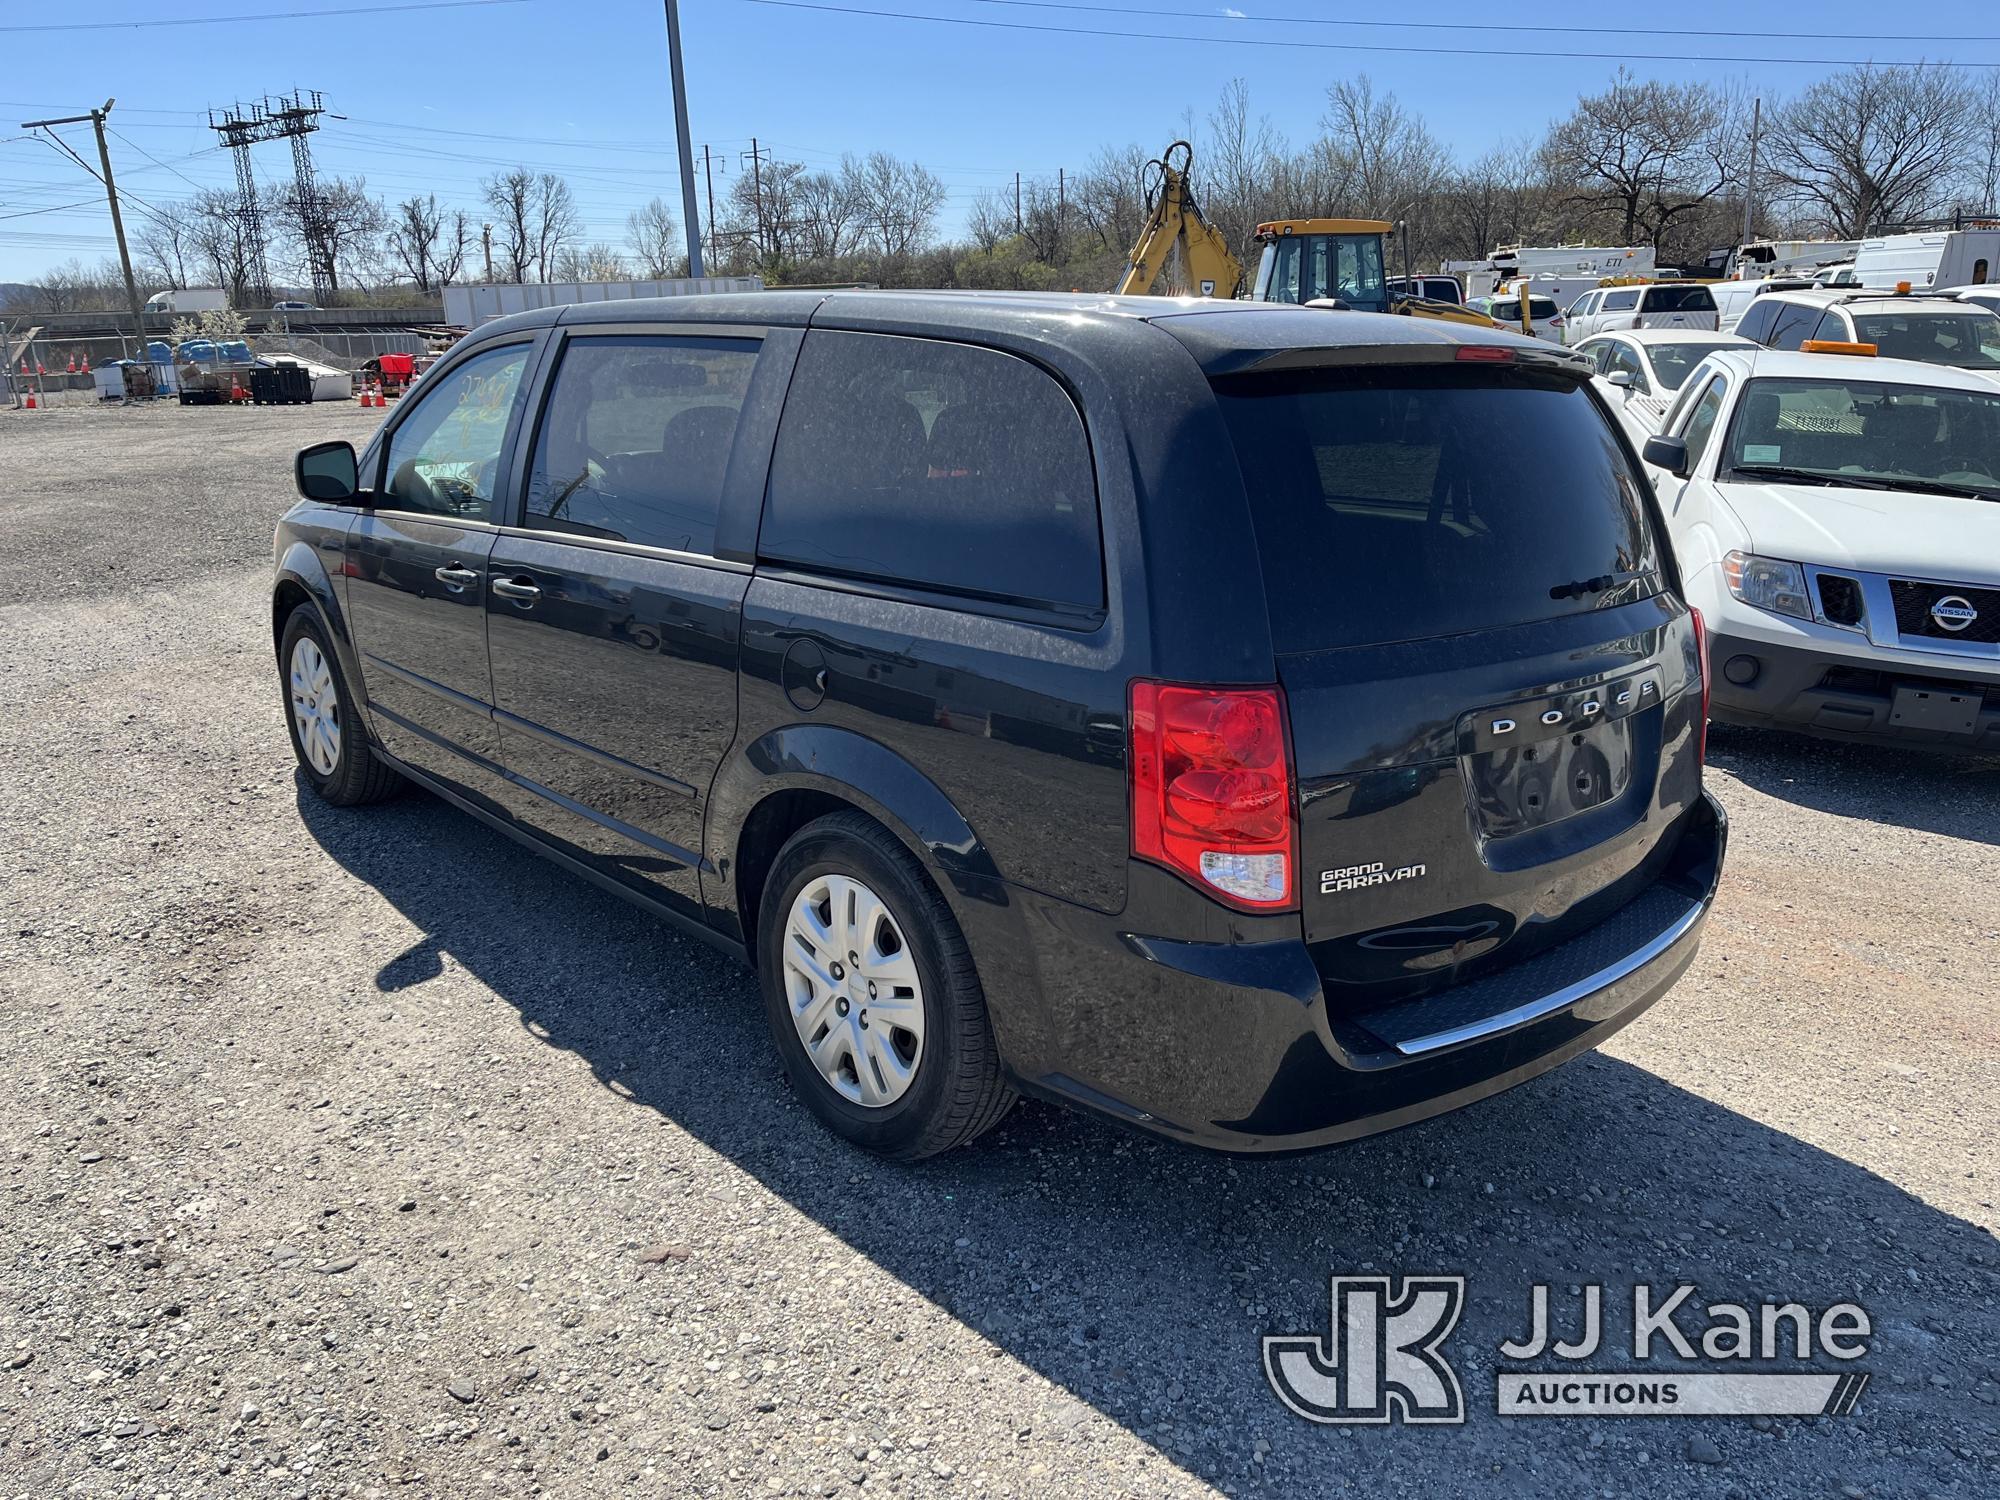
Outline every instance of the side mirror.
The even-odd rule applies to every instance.
[[[1635,386],[1635,378],[1630,370],[1618,370],[1609,374],[1606,378],[1609,385],[1623,389],[1629,390]]]
[[[1665,470],[1677,477],[1687,478],[1691,467],[1686,441],[1681,437],[1658,435],[1647,438],[1642,451],[1642,457],[1646,463]]]
[[[310,446],[300,451],[295,458],[295,481],[299,494],[306,499],[331,504],[354,504],[359,494],[358,463],[354,447],[347,441],[331,441]]]

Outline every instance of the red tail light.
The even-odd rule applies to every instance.
[[[1207,689],[1135,679],[1131,687],[1131,760],[1133,855],[1178,872],[1228,904],[1253,912],[1289,909],[1297,904],[1295,786],[1290,764],[1284,703],[1277,687]]]
[[[1710,672],[1706,641],[1705,621],[1699,609],[1691,606],[1690,611],[1692,618],[1701,689],[1700,698],[1700,722],[1698,726],[1696,743],[1698,763],[1704,763],[1710,698]]]

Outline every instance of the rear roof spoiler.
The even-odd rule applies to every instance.
[[[1475,363],[1488,366],[1506,363],[1583,382],[1596,372],[1591,360],[1565,347],[1524,339],[1449,338],[1423,343],[1366,344],[1250,350],[1209,362],[1206,371],[1212,377],[1368,366],[1385,367],[1441,366]],[[1487,348],[1511,353],[1511,360],[1483,354]],[[1481,355],[1462,356],[1460,350],[1481,349]]]

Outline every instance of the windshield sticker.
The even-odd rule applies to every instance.
[[[1761,444],[1745,444],[1743,452],[1743,461],[1752,464],[1775,464],[1781,461],[1781,445]]]

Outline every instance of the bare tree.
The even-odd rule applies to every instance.
[[[1971,154],[1971,166],[1964,192],[1971,201],[1967,206],[1976,214],[1989,214],[2000,208],[2000,71],[1989,72],[1975,93],[1975,138]]]
[[[188,270],[199,255],[194,208],[185,201],[167,201],[158,208],[141,213],[134,227],[134,242],[142,266],[149,279],[156,280],[171,288],[185,288],[189,283]]]
[[[397,205],[387,233],[390,252],[421,293],[427,296],[443,281],[439,271],[440,248],[445,232],[445,214],[433,195],[410,197]]]
[[[1210,113],[1208,138],[1199,145],[1197,196],[1203,210],[1239,256],[1249,257],[1256,224],[1276,214],[1268,194],[1277,164],[1287,147],[1266,116],[1252,117],[1248,85],[1239,77],[1226,85],[1216,108]]]
[[[235,193],[221,189],[202,189],[189,200],[195,256],[208,280],[228,290],[232,301],[240,302],[246,299],[257,268],[253,267]]]
[[[800,174],[790,182],[790,238],[796,253],[810,260],[829,259],[851,254],[856,249],[859,236],[858,223],[864,208],[846,173],[818,172]]]
[[[454,210],[449,221],[440,234],[435,255],[436,278],[439,288],[449,285],[458,278],[464,266],[471,240],[470,225],[464,210]]]
[[[483,180],[482,190],[486,203],[494,212],[501,251],[503,274],[506,280],[521,284],[528,280],[533,258],[535,242],[532,227],[535,185],[534,173],[517,167]]]
[[[510,281],[547,280],[563,247],[579,233],[581,221],[572,190],[564,179],[552,172],[535,173],[519,166],[482,181],[484,199],[494,212],[507,276]]]
[[[627,215],[627,240],[636,259],[640,273],[644,278],[661,279],[675,275],[683,259],[675,250],[679,228],[678,220],[663,198],[655,196],[645,205]]]
[[[1611,212],[1620,243],[1637,243],[1643,230],[1655,243],[1668,224],[1732,184],[1742,154],[1740,113],[1732,97],[1702,83],[1640,82],[1622,68],[1606,91],[1582,98],[1572,115],[1553,129],[1545,149],[1554,172],[1578,184],[1572,206],[1588,214],[1594,199]]]
[[[944,182],[919,164],[905,161],[886,152],[877,151],[860,160],[850,157],[843,160],[841,175],[858,217],[857,225],[880,255],[891,259],[904,257],[928,242],[947,195]]]
[[[1124,256],[1137,239],[1146,211],[1142,193],[1142,173],[1153,152],[1133,142],[1122,148],[1103,147],[1076,179],[1073,194],[1077,229],[1093,238],[1098,250]],[[1008,224],[1012,226],[1012,196],[1007,199]]]
[[[368,193],[364,178],[335,178],[323,179],[316,184],[311,204],[303,200],[295,186],[279,192],[274,220],[295,251],[298,263],[311,281],[324,280],[329,293],[341,292],[344,270],[357,270],[374,260],[389,219],[380,201]],[[318,222],[317,245],[308,231],[312,221]],[[318,257],[319,267],[311,264]]]
[[[630,279],[632,268],[624,256],[615,246],[598,242],[581,246],[561,248],[552,263],[550,279],[561,282],[605,282]]]
[[[985,188],[977,192],[967,216],[966,229],[974,245],[984,253],[991,254],[1001,242],[1014,234],[1014,214],[1012,193],[1010,187],[1005,190]]]
[[[1973,90],[1949,70],[1932,67],[1860,66],[1835,74],[1813,85],[1778,113],[1768,144],[1771,178],[1802,213],[1839,238],[1855,238],[1879,228],[1940,213],[1948,204],[1955,175],[1975,150],[1981,119]]]

